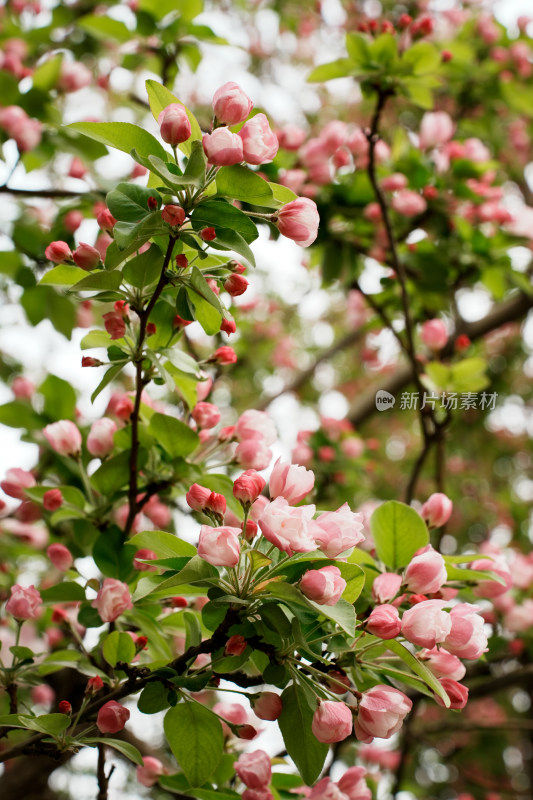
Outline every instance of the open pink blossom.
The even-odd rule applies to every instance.
[[[319,548],[328,558],[334,558],[356,546],[364,540],[363,528],[364,524],[362,515],[351,511],[346,502],[340,508],[333,512],[325,512],[310,523],[310,532]]]
[[[271,769],[271,762],[270,758],[266,752],[262,750],[257,750],[250,752],[241,754],[238,759],[233,765],[238,776],[243,783],[248,787],[252,789],[259,789],[269,784],[272,776]]]
[[[143,756],[143,766],[137,766],[136,771],[137,781],[148,788],[156,784],[159,778],[165,771],[162,762],[157,758],[150,756]]]
[[[11,589],[11,595],[6,604],[5,610],[14,617],[19,620],[35,619],[39,617],[42,609],[42,599],[40,594],[33,585],[28,587],[24,587],[16,583]]]
[[[303,197],[290,202],[282,207],[274,216],[281,234],[294,241],[302,247],[306,247],[313,243],[317,237],[319,224],[320,220],[317,207],[314,201],[308,198]]]
[[[289,503],[294,504],[299,502],[314,488],[315,478],[314,472],[293,464],[285,463],[278,459],[275,464],[270,477],[269,484],[269,491],[272,498],[280,496],[284,497]]]
[[[203,149],[209,163],[215,166],[229,166],[237,164],[244,160],[243,147],[243,143],[241,137],[237,134],[232,133],[228,128],[223,127],[215,129],[211,134],[204,134],[202,141]]]
[[[403,614],[402,623],[402,634],[410,642],[425,648],[432,648],[437,644],[445,641],[452,628],[451,615],[443,609],[448,604],[444,601],[434,600],[427,600],[418,603]],[[446,644],[447,649],[452,649]]]
[[[297,507],[291,507],[285,498],[279,497],[266,506],[258,522],[260,528],[265,538],[281,550],[292,556],[296,552],[310,552],[317,549],[317,545],[309,529],[309,524],[315,512],[315,505],[309,505]]]
[[[271,129],[268,121],[266,117],[263,113],[259,113],[247,122],[245,124],[238,134],[242,140],[244,160],[249,164],[258,165],[272,161],[277,153],[279,145],[278,140],[275,134]]]
[[[444,645],[447,650],[460,658],[474,660],[479,658],[487,649],[487,635],[484,628],[484,621],[477,606],[469,603],[461,603],[451,609],[450,615],[451,628],[444,641]]]
[[[198,551],[198,555],[212,565],[219,566],[233,567],[238,564],[240,556],[240,547],[239,536],[241,532],[240,529],[226,526],[214,528],[204,525],[201,529],[199,538]]]
[[[96,608],[101,618],[104,622],[112,622],[122,615],[127,610],[133,608],[133,604],[131,598],[128,585],[114,578],[105,578],[96,598],[91,605]]]
[[[358,740],[367,743],[371,743],[374,737],[388,739],[401,728],[405,717],[412,707],[412,702],[403,692],[386,685],[377,685],[364,692],[358,706],[358,713],[354,723],[354,731]]]

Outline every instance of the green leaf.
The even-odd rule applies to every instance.
[[[341,597],[349,603],[354,603],[360,595],[364,587],[365,581],[365,574],[362,568],[355,564],[336,562],[335,564],[340,570],[342,578],[348,583]]]
[[[137,223],[118,221],[114,228],[115,241],[110,244],[106,256],[105,265],[107,269],[114,269],[124,260],[136,251],[152,237],[161,234],[168,234],[168,226],[162,221],[160,213],[156,211]]]
[[[274,199],[280,207],[288,203],[293,201],[299,197],[292,191],[292,190],[285,186],[271,182],[268,184],[272,191]]]
[[[103,270],[99,270],[90,273],[72,287],[73,291],[86,291],[90,290],[107,291],[112,291],[118,289],[122,281],[122,277],[120,273]]]
[[[135,551],[128,543],[124,545],[122,531],[115,527],[108,530],[97,538],[94,544],[92,554],[96,565],[105,576],[126,580],[134,570],[132,564]]]
[[[47,714],[36,717],[30,717],[20,716],[20,720],[24,722],[26,727],[36,731],[56,736],[61,734],[70,726],[71,722],[70,717],[64,714],[56,713],[51,714]]]
[[[146,578],[141,578],[133,596],[133,600],[136,601],[156,592],[158,593],[158,597],[165,597],[175,595],[175,587],[180,586],[210,583],[213,579],[218,579],[219,575],[217,570],[203,559],[196,555],[192,557],[186,566],[177,574],[169,578],[161,580],[154,576],[150,576]]]
[[[30,648],[22,646],[11,646],[9,649],[12,654],[18,659],[23,660],[32,659],[34,655],[33,651]]]
[[[427,42],[418,42],[405,51],[402,58],[402,65],[406,66],[413,75],[418,76],[433,72],[441,65],[441,53],[434,45]]]
[[[192,266],[189,278],[191,287],[200,295],[221,314],[223,313],[223,307],[217,296],[212,290],[208,284],[204,276],[196,266]]]
[[[293,760],[302,778],[307,785],[312,785],[319,776],[329,750],[328,745],[320,742],[315,738],[311,728],[314,710],[309,706],[306,695],[298,685],[290,685],[283,692],[281,696],[283,707],[278,722],[288,754]]]
[[[32,75],[33,88],[41,90],[46,93],[56,86],[60,73],[63,56],[63,53],[53,56],[37,66]]]
[[[372,60],[371,58],[369,42],[363,34],[355,32],[351,32],[346,35],[346,46],[348,53],[351,62],[359,67],[368,65],[368,62]]]
[[[114,668],[118,662],[130,663],[136,655],[136,649],[133,640],[127,633],[114,631],[105,638],[103,645],[103,655],[106,661]]]
[[[479,583],[487,580],[499,582],[502,585],[506,585],[505,579],[501,576],[494,572],[489,570],[477,570],[457,567],[447,564],[446,567],[448,580],[455,581],[462,581]]]
[[[154,198],[157,202],[157,208],[161,208],[161,197],[156,190],[134,184],[124,183],[119,183],[107,196],[106,201],[110,211],[117,220],[127,222],[138,222],[151,213],[153,209],[149,208],[148,202],[150,198]]]
[[[67,286],[71,286],[87,276],[86,270],[73,266],[64,264],[60,264],[46,272],[40,280],[39,285]]]
[[[56,292],[51,286],[39,285],[26,288],[20,301],[30,324],[36,325],[44,319],[49,319],[55,329],[69,339],[76,324],[76,308],[73,302],[65,296]]]
[[[251,204],[270,207],[273,201],[273,194],[268,182],[246,167],[239,165],[221,167],[217,173],[216,180],[217,194],[246,202]]]
[[[202,640],[202,632],[200,623],[197,615],[190,611],[185,611],[183,614],[183,619],[186,631],[186,637],[185,652],[192,646],[198,646]]]
[[[387,648],[400,657],[410,668],[414,673],[424,680],[424,681],[443,701],[448,709],[450,702],[449,698],[439,681],[427,667],[420,661],[401,643],[395,639],[391,639],[386,642]]]
[[[80,739],[84,744],[91,745],[103,744],[116,750],[125,756],[135,764],[142,766],[144,762],[141,754],[137,748],[128,742],[123,741],[119,739],[116,739],[97,737]]]
[[[30,431],[43,429],[43,421],[26,403],[18,401],[11,401],[0,406],[0,424],[15,428],[24,428]]]
[[[195,376],[199,381],[202,377],[202,373],[197,361],[187,353],[177,347],[172,348],[165,348],[160,350],[160,354],[169,360],[180,372]]]
[[[112,39],[120,43],[124,43],[130,41],[132,34],[124,23],[105,15],[87,15],[82,17],[77,21],[77,25],[99,40],[106,41]]]
[[[312,70],[307,79],[308,82],[325,82],[334,79],[348,76],[352,73],[354,64],[353,61],[347,58],[342,58],[335,61],[320,65]]]
[[[161,682],[150,682],[145,687],[141,693],[138,700],[137,707],[140,712],[146,714],[154,714],[166,709],[169,705],[167,698],[168,690]]]
[[[176,103],[184,107],[191,124],[191,135],[187,141],[180,144],[179,149],[183,151],[186,155],[190,155],[192,148],[192,142],[195,140],[202,140],[203,135],[200,127],[195,117],[189,109],[174,95],[163,85],[153,80],[146,80],[146,86],[151,110],[156,122],[161,111],[169,105]]]
[[[211,248],[219,250],[231,250],[235,252],[245,261],[248,266],[255,267],[255,258],[252,251],[247,244],[243,237],[237,232],[230,229],[218,229],[216,239],[209,243]]]
[[[369,49],[372,60],[376,62],[381,66],[388,68],[395,59],[397,55],[397,45],[395,37],[389,33],[385,33],[376,38],[371,44]],[[355,34],[348,34],[348,36],[352,36]]]
[[[213,335],[219,332],[222,320],[222,313],[218,311],[215,307],[202,296],[196,292],[191,287],[187,287],[187,294],[194,307],[196,320],[200,323],[207,335]]]
[[[239,209],[228,203],[222,200],[210,200],[204,202],[197,207],[191,217],[192,226],[197,230],[207,227],[214,227],[218,234],[218,228],[230,229],[240,235],[247,243],[253,242],[257,238],[258,234],[257,228],[250,218]]]
[[[176,536],[166,532],[156,530],[154,531],[145,531],[137,534],[129,540],[129,544],[136,549],[149,549],[153,551],[161,558],[167,558],[196,555],[196,549],[192,544],[180,539]]]
[[[157,140],[149,133],[139,126],[125,122],[79,122],[69,125],[68,127],[103,144],[110,146],[129,154],[135,148],[142,156],[156,155],[164,159],[168,156],[167,152]]]
[[[184,177],[194,181],[194,185],[200,186],[204,183],[206,171],[207,161],[203,148],[202,141],[196,140],[191,142],[191,152],[188,159],[187,165],[184,172]]]
[[[40,591],[43,603],[79,602],[86,599],[85,590],[80,584],[73,582],[64,582]]]
[[[179,456],[184,457],[188,455],[196,449],[199,441],[198,434],[185,424],[176,418],[156,412],[151,418],[149,426],[149,430],[155,437],[159,444],[174,458]]]
[[[80,344],[82,350],[104,347],[109,347],[112,341],[109,334],[105,331],[101,330],[93,330],[84,336]]]
[[[265,591],[284,602],[290,610],[292,604],[313,610],[317,614],[324,616],[337,624],[347,633],[351,636],[355,636],[355,624],[356,620],[354,606],[341,598],[336,605],[332,606],[320,605],[308,599],[296,586],[286,583],[273,582],[266,587]]]
[[[201,786],[208,780],[215,770],[223,754],[224,738],[220,721],[213,712],[195,702],[182,702],[167,712],[164,721],[164,731],[171,750],[191,786]]]
[[[74,419],[75,415],[76,397],[75,391],[69,382],[50,373],[40,386],[39,391],[44,399],[44,404],[43,411],[49,418],[55,421],[63,419]]]
[[[425,523],[417,512],[405,504],[397,501],[388,501],[377,508],[373,513],[371,519],[371,530],[376,546],[377,555],[384,563],[388,567],[393,570],[406,566],[416,551],[429,543],[429,534]]]
[[[428,110],[433,109],[433,95],[430,88],[422,84],[419,79],[415,78],[416,79],[404,79],[402,82],[406,95],[413,103],[421,108]]]
[[[123,271],[124,280],[129,284],[137,288],[142,289],[155,283],[159,280],[164,260],[164,256],[156,244],[152,244],[148,250],[129,260],[125,265]]]
[[[127,483],[129,479],[129,470],[130,450],[125,450],[112,458],[105,461],[95,472],[91,477],[91,481],[96,490],[105,495],[110,495]]]

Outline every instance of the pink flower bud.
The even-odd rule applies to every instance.
[[[233,319],[223,318],[221,324],[221,330],[229,336],[229,335],[236,332],[236,324]]]
[[[47,684],[40,684],[31,688],[31,696],[32,702],[38,705],[46,706],[50,707],[55,699],[55,691]]]
[[[235,428],[235,434],[239,441],[250,439],[256,440],[263,439],[266,445],[273,444],[277,438],[277,434],[275,426],[273,422],[266,412],[253,410],[249,410],[240,415]]]
[[[240,556],[240,546],[239,537],[241,533],[240,529],[227,526],[225,527],[211,528],[208,526],[202,526],[199,538],[198,551],[198,555],[209,563],[216,566],[222,566],[233,567],[238,564]]]
[[[25,496],[25,489],[34,487],[36,484],[35,478],[31,472],[18,468],[12,468],[7,471],[5,479],[0,484],[4,493],[13,498],[22,500]]]
[[[239,739],[246,740],[252,740],[258,735],[258,731],[250,724],[245,724],[238,727],[236,731],[236,734]]]
[[[346,587],[346,582],[342,577],[339,568],[335,566],[327,566],[320,569],[312,570],[307,570],[302,577],[300,583],[300,589],[304,595],[318,604],[331,606],[336,604],[341,596]]]
[[[382,189],[386,191],[397,191],[406,188],[408,183],[406,176],[402,173],[395,173],[382,179],[381,184]]]
[[[299,198],[288,203],[275,213],[273,221],[277,220],[278,228],[281,234],[293,240],[302,247],[306,247],[313,243],[316,239],[320,220],[316,204],[310,198]]]
[[[61,455],[68,455],[72,456],[76,455],[81,451],[82,439],[80,432],[75,424],[69,420],[61,420],[47,425],[43,430],[44,435],[52,449]]]
[[[84,220],[84,216],[82,211],[75,209],[68,211],[63,219],[63,223],[67,231],[74,233],[80,226]]]
[[[230,295],[234,297],[242,295],[246,290],[248,288],[249,282],[244,276],[234,273],[227,278],[224,284],[224,288]]]
[[[444,641],[444,645],[447,650],[462,659],[476,660],[487,650],[487,636],[484,629],[484,621],[477,606],[467,603],[461,603],[450,610],[450,629]]]
[[[249,697],[252,708],[255,714],[259,719],[271,721],[278,719],[283,708],[283,704],[280,696],[273,692],[263,692]]]
[[[143,756],[143,766],[137,766],[136,771],[136,776],[139,783],[144,786],[150,787],[156,784],[160,776],[165,773],[163,765],[159,759],[151,756]]]
[[[237,164],[244,160],[243,151],[243,142],[239,135],[233,133],[227,128],[216,128],[211,134],[205,134],[202,139],[202,143],[204,151],[209,163],[215,166],[229,166]]]
[[[72,567],[74,559],[71,553],[67,547],[60,543],[53,543],[47,549],[47,554],[52,564],[58,569],[62,571],[66,571]]]
[[[402,582],[402,577],[394,573],[383,573],[374,580],[372,591],[373,598],[379,603],[386,603],[393,599],[399,592]]]
[[[358,740],[369,744],[375,738],[389,738],[401,728],[405,717],[412,707],[412,701],[402,692],[387,685],[378,685],[364,692],[358,706],[358,713],[354,723],[354,731]]]
[[[14,617],[19,620],[37,619],[40,615],[42,606],[42,599],[40,594],[33,585],[26,587],[16,584],[11,587],[11,595],[6,604],[5,610]]]
[[[72,255],[75,264],[79,267],[85,270],[91,270],[98,266],[101,260],[99,251],[94,247],[85,243],[80,243]]]
[[[191,415],[199,427],[209,429],[215,427],[220,420],[221,415],[219,410],[216,405],[206,402],[199,402],[193,409]]]
[[[216,91],[213,97],[213,108],[217,121],[226,125],[232,126],[246,119],[253,107],[252,101],[236,83],[232,82],[227,82]]]
[[[446,143],[451,139],[455,131],[455,124],[447,112],[431,112],[425,113],[422,119],[420,127],[420,147],[423,149],[433,148]]]
[[[446,344],[448,340],[448,334],[446,324],[441,319],[431,319],[423,323],[420,333],[421,341],[428,347],[433,350],[441,350]]]
[[[62,241],[55,241],[48,245],[45,250],[45,257],[54,263],[59,264],[69,260],[72,258],[72,253],[70,248],[66,242]]]
[[[348,800],[371,800],[373,794],[365,782],[366,769],[362,767],[349,767],[337,782],[338,789],[348,797]],[[383,751],[386,756],[391,751]],[[357,752],[360,753],[360,747]]]
[[[99,730],[103,734],[113,734],[122,730],[130,717],[130,711],[118,702],[111,700],[104,704],[100,709],[97,716],[96,724]]]
[[[447,575],[446,566],[443,557],[431,547],[424,552],[417,555],[415,555],[405,570],[404,575],[404,582],[410,591],[416,593],[430,594],[437,592],[447,580]]]
[[[242,441],[237,447],[235,453],[235,457],[238,464],[242,467],[250,469],[259,470],[266,469],[269,465],[272,458],[272,452],[265,444],[263,440],[259,439],[250,439]]]
[[[392,639],[399,635],[402,625],[397,608],[392,605],[384,604],[375,607],[371,612],[366,623],[366,628],[368,632],[382,639]]]
[[[351,710],[345,703],[332,701],[320,701],[317,709],[314,714],[312,722],[312,732],[318,741],[329,744],[344,740],[351,734],[353,725],[353,719]]]
[[[103,681],[101,677],[97,675],[89,679],[85,690],[85,694],[95,694],[103,689],[104,685]]]
[[[417,216],[423,213],[427,208],[427,202],[421,195],[414,191],[408,189],[404,189],[397,192],[397,194],[393,197],[391,205],[399,214],[410,217]]]
[[[101,230],[108,231],[112,230],[117,221],[111,213],[108,208],[104,208],[97,216],[97,222]]]
[[[248,787],[252,789],[260,789],[268,785],[271,780],[271,763],[270,758],[266,752],[262,750],[257,750],[250,752],[241,754],[238,760],[233,765],[238,776],[243,783]]]
[[[126,332],[126,325],[124,317],[122,314],[114,311],[103,314],[104,325],[112,340],[123,338]]]
[[[122,615],[123,612],[133,607],[129,590],[128,585],[114,578],[105,578],[96,598],[92,603],[92,607],[96,608],[101,618],[105,622],[112,622]]]
[[[470,568],[476,570],[484,570],[491,571],[503,580],[503,584],[495,580],[483,580],[473,589],[473,593],[478,597],[491,598],[497,597],[507,592],[513,586],[513,577],[505,558],[501,555],[496,555],[489,559],[478,559],[471,564]]]
[[[16,376],[11,384],[11,388],[14,394],[17,399],[31,399],[35,391],[35,385],[27,378],[23,376]]]
[[[158,117],[158,122],[162,139],[173,146],[177,146],[190,138],[191,134],[191,125],[184,106],[176,103],[169,105],[161,111]]]
[[[466,668],[459,658],[441,647],[436,647],[430,650],[426,649],[419,652],[418,656],[433,673],[438,678],[449,678],[455,681],[460,681],[466,673]]]
[[[237,355],[231,346],[222,346],[215,350],[209,359],[210,362],[217,363],[223,365],[228,365],[237,362]]]
[[[228,639],[225,646],[224,650],[224,654],[228,656],[240,656],[246,649],[248,645],[247,641],[243,636],[239,634],[235,634]]]
[[[70,702],[66,700],[63,700],[58,703],[58,708],[59,712],[63,714],[70,715],[72,711],[72,707]]]
[[[425,600],[418,603],[403,614],[402,623],[402,634],[408,641],[425,648],[432,648],[437,644],[445,641],[451,630],[452,626],[451,615],[444,611],[445,601],[431,600]]]
[[[274,797],[269,788],[265,786],[258,789],[252,789],[248,788],[243,792],[242,796],[242,800],[274,800]]]
[[[247,122],[238,133],[242,141],[244,159],[248,164],[258,165],[272,161],[277,153],[279,145],[277,137],[270,128],[269,123],[266,117],[263,113],[259,113]]]
[[[253,503],[261,493],[266,484],[265,480],[259,473],[254,470],[248,470],[243,473],[234,481],[233,492],[234,497],[241,502],[245,506]]]
[[[284,463],[279,458],[275,464],[270,477],[269,486],[270,497],[275,498],[279,496],[284,497],[289,503],[294,504],[299,502],[313,489],[315,481],[315,476],[312,470],[305,470],[305,467]]]
[[[186,501],[190,508],[196,511],[201,511],[206,507],[212,493],[210,489],[201,486],[195,483],[190,488],[186,495]]]
[[[107,417],[103,417],[93,423],[87,438],[87,448],[90,454],[96,457],[102,458],[110,453],[114,446],[114,435],[117,430],[117,425],[113,420]]]
[[[153,550],[145,549],[140,549],[135,552],[133,560],[133,566],[135,570],[142,571],[157,571],[157,568],[153,565],[147,564],[138,559],[149,560],[157,560],[157,555]]]
[[[185,219],[185,213],[183,208],[175,204],[171,204],[164,207],[161,212],[162,219],[167,223],[173,227],[182,225]]]
[[[276,133],[280,147],[290,151],[296,151],[303,144],[306,138],[306,134],[305,130],[296,125],[289,123]]]
[[[209,496],[207,500],[205,508],[211,511],[216,514],[223,516],[226,511],[226,500],[224,496],[213,491],[212,491]]]
[[[452,501],[443,493],[434,493],[428,499],[421,508],[420,514],[430,527],[441,527],[447,523],[452,513],[453,507]]]
[[[462,709],[467,705],[469,691],[468,688],[459,683],[455,680],[448,678],[441,678],[440,683],[450,699],[450,704],[449,708],[454,709]],[[445,707],[444,701],[437,695],[435,695],[435,701],[441,706]]]

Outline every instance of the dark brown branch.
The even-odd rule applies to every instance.
[[[108,800],[108,789],[109,781],[115,768],[112,766],[108,774],[105,773],[105,746],[102,744],[98,744],[97,778],[98,782],[98,789],[97,800]]]
[[[138,312],[140,322],[138,343],[134,362],[136,370],[136,388],[134,406],[131,416],[131,444],[129,468],[130,473],[128,497],[129,511],[124,530],[125,538],[131,531],[135,517],[139,510],[137,501],[138,487],[138,461],[139,441],[138,430],[142,392],[149,381],[143,378],[143,348],[146,335],[146,329],[150,314],[153,309],[167,282],[166,272],[170,262],[176,238],[171,236],[168,245],[158,283],[145,309]]]
[[[55,199],[68,198],[76,198],[88,196],[95,194],[99,196],[105,196],[105,192],[98,190],[83,191],[79,192],[69,190],[55,189],[40,189],[42,190],[28,189],[12,188],[4,185],[0,187],[0,193],[6,193],[21,197],[38,197]]]

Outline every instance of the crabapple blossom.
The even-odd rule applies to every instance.
[[[239,135],[233,133],[227,128],[217,128],[210,134],[204,134],[202,141],[203,149],[209,163],[215,166],[229,166],[237,164],[244,160],[243,147],[243,142]]]
[[[58,454],[74,456],[80,452],[82,444],[82,439],[80,431],[72,421],[68,420],[60,420],[46,426],[43,430],[44,435],[50,445]]]
[[[231,81],[226,83],[217,90],[213,97],[213,108],[215,116],[218,122],[227,125],[232,126],[246,119],[250,113],[253,107],[253,103],[237,83]]]
[[[429,594],[437,592],[446,581],[447,577],[446,565],[443,558],[440,553],[429,547],[425,551],[414,556],[404,571],[404,582],[408,590],[415,593]]]
[[[310,533],[321,551],[329,558],[334,558],[360,544],[365,538],[362,532],[363,528],[363,519],[361,514],[352,512],[346,503],[334,512],[325,512],[310,523]]]
[[[130,711],[124,706],[114,700],[110,700],[99,709],[97,716],[96,724],[101,734],[113,734],[122,730],[130,717]]]
[[[191,125],[184,106],[174,103],[169,105],[160,112],[158,116],[158,123],[160,127],[161,138],[166,142],[174,147],[186,141],[191,135]]]
[[[53,543],[47,549],[47,555],[54,566],[61,571],[67,571],[73,564],[74,559],[69,549],[64,545],[60,543]]]
[[[274,216],[273,221],[276,221],[280,233],[288,238],[293,240],[302,247],[306,247],[313,243],[317,237],[319,224],[320,220],[317,207],[314,201],[308,198],[303,197],[290,202],[282,207]]]
[[[258,165],[272,161],[276,154],[279,146],[277,137],[271,129],[268,121],[266,117],[263,113],[259,113],[247,122],[245,124],[239,132],[239,136],[242,140],[244,160],[249,164]]]
[[[242,753],[237,761],[233,765],[238,776],[243,783],[248,787],[252,789],[259,789],[269,784],[271,780],[271,763],[270,758],[266,752],[262,750],[256,750],[251,752]]]
[[[315,512],[315,505],[309,505],[297,507],[291,507],[285,498],[278,497],[267,505],[258,520],[258,524],[265,538],[279,549],[287,553],[287,555],[292,555],[296,552],[310,552],[317,549],[317,545],[310,531],[310,522]]]
[[[240,548],[239,537],[241,533],[240,529],[228,526],[223,527],[213,528],[203,525],[199,534],[198,555],[212,565],[219,566],[233,567],[238,564],[240,556]]]
[[[92,603],[92,607],[96,608],[101,618],[104,622],[112,622],[122,615],[127,610],[133,608],[133,606],[128,585],[114,578],[105,578],[96,598]]]
[[[385,685],[377,685],[363,693],[358,705],[358,712],[354,722],[354,730],[357,739],[365,743],[371,743],[374,737],[388,739],[401,728],[405,717],[412,708],[412,701],[402,692],[392,687]]]
[[[319,704],[313,716],[312,725],[312,732],[318,741],[329,744],[344,740],[351,734],[353,725],[353,719],[352,712],[348,706],[342,702],[330,701],[319,701]]]
[[[403,614],[402,623],[402,634],[410,642],[425,648],[432,648],[437,644],[445,641],[452,628],[451,615],[442,609],[447,605],[445,601],[433,600],[425,600],[417,604]],[[447,643],[446,648],[451,650]]]
[[[450,517],[453,509],[453,502],[443,493],[433,493],[423,505],[420,511],[422,518],[432,527],[440,527],[446,524]]]
[[[373,608],[366,622],[366,628],[368,632],[383,639],[390,639],[394,638],[400,633],[402,625],[397,608],[395,606],[387,604],[382,604]]]
[[[342,578],[341,573],[339,568],[335,566],[327,566],[320,569],[312,570],[307,570],[302,577],[300,583],[300,589],[304,595],[318,604],[331,606],[336,604],[344,591],[346,587],[346,581]]]
[[[36,590],[34,584],[28,587],[24,587],[16,583],[10,590],[11,595],[6,604],[5,610],[14,617],[19,620],[35,619],[39,617],[42,609],[42,599],[40,593]]]

